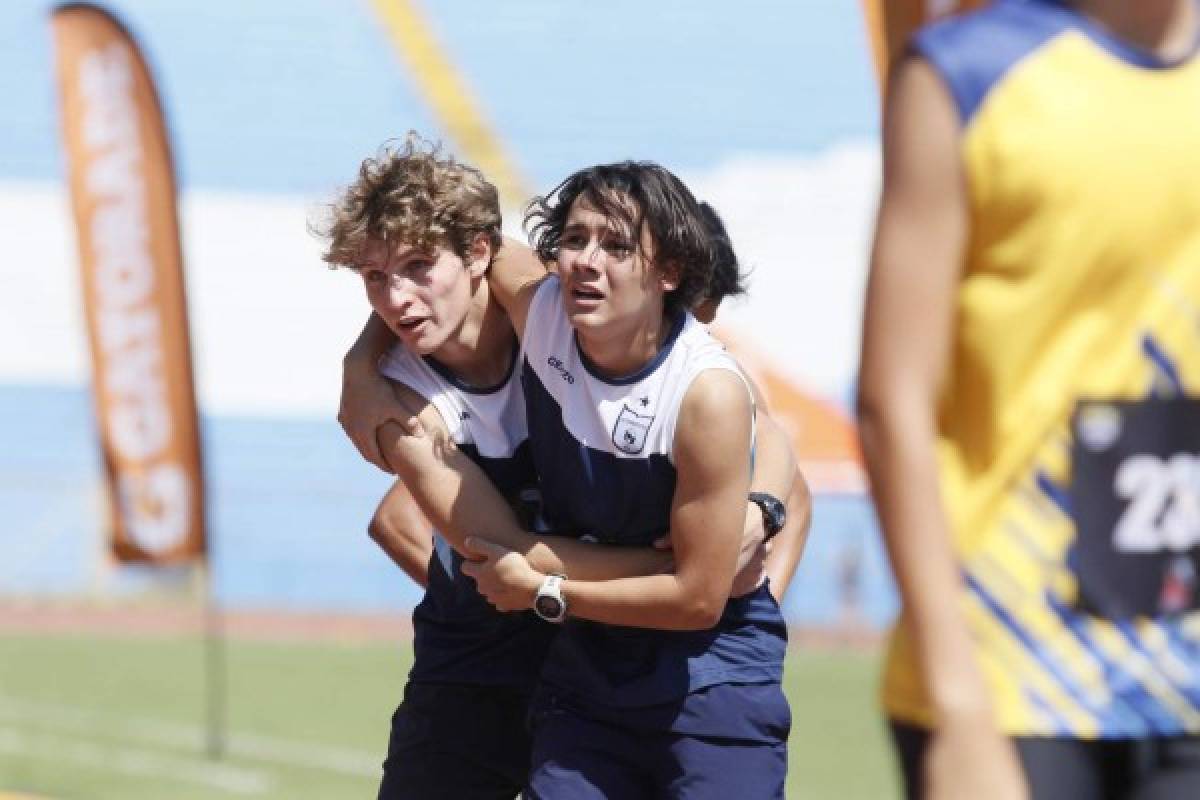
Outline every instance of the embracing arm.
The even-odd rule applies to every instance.
[[[428,582],[428,566],[433,550],[431,526],[420,511],[406,486],[398,480],[382,499],[368,527],[369,535],[402,570],[420,586],[425,587]]]
[[[777,600],[782,600],[803,553],[811,519],[811,497],[803,477],[797,468],[793,449],[785,432],[770,416],[768,406],[757,385],[748,378],[757,411],[754,468],[751,491],[766,492],[782,500],[787,508],[785,527],[772,539],[764,543],[765,532],[762,512],[756,504],[749,504],[738,569],[732,596],[740,596],[758,587],[764,574],[770,581],[770,590]]]
[[[801,500],[791,496],[793,484],[799,477],[792,448],[781,428],[758,406],[751,491],[767,493],[783,501],[787,509],[787,520],[783,529],[770,541],[766,541],[765,523],[761,509],[756,503],[748,502],[737,572],[731,596],[737,597],[759,588],[764,578],[770,578],[774,595],[780,598],[797,565],[803,546],[803,530],[793,521],[808,517],[808,509],[794,505]]]
[[[571,616],[612,624],[670,630],[697,630],[710,628],[719,621],[732,587],[749,483],[750,400],[741,378],[724,370],[709,370],[697,377],[688,391],[680,408],[673,451],[677,478],[670,519],[676,566],[674,573],[603,581],[567,579],[561,586]],[[528,578],[531,589],[541,578],[536,572]]]
[[[396,383],[395,390],[402,403],[420,409],[416,416],[421,430],[415,434],[394,421],[383,425],[379,437],[383,455],[408,487],[423,513],[453,548],[468,558],[475,556],[465,543],[468,536],[481,537],[527,556],[531,564],[544,573],[576,575],[595,580],[659,572],[672,566],[673,555],[649,548],[618,548],[582,542],[563,536],[537,536],[522,528],[507,501],[503,498],[477,464],[455,446],[438,411],[413,391]]]
[[[783,499],[789,492],[796,469],[796,459],[786,435],[777,423],[772,420],[769,415],[760,411],[756,416],[753,473],[750,490],[766,492]]]
[[[529,308],[538,286],[547,275],[547,267],[529,247],[509,237],[505,237],[502,247],[498,250],[488,271],[489,287],[495,298],[506,311],[519,337],[523,337]]]
[[[359,336],[343,359],[342,386],[337,420],[363,458],[384,471],[391,471],[379,450],[376,435],[377,428],[389,419],[402,418],[408,415],[397,406],[389,384],[379,373],[378,366],[380,360],[395,341],[395,337],[378,315],[372,313]]]
[[[786,497],[787,517],[784,527],[768,545],[769,551],[766,558],[765,570],[770,581],[771,594],[781,603],[790,585],[806,545],[812,517],[811,495],[807,484],[799,470],[795,470],[791,488]]]

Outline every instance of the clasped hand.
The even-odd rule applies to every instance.
[[[468,551],[468,559],[462,563],[462,572],[475,580],[479,592],[499,611],[522,611],[531,609],[535,596],[545,577],[531,566],[523,554],[487,540],[476,537],[468,537],[464,543]]]

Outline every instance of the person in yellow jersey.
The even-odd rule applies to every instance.
[[[903,604],[885,664],[883,694],[909,798],[1138,798],[1200,798],[1200,592],[1196,591],[1200,534],[1200,14],[1194,0],[998,0],[979,10],[919,30],[891,75],[884,113],[884,179],[867,296],[859,396],[861,434],[873,490]]]

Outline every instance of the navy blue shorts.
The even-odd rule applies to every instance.
[[[387,756],[378,796],[379,800],[514,800],[526,783],[530,763],[531,741],[527,725],[529,694],[508,688],[408,683],[402,703],[393,715]]]
[[[629,729],[585,717],[573,710],[561,707],[535,712],[533,764],[528,788],[524,797],[528,800],[634,800],[668,798],[683,800],[763,800],[783,798],[787,766],[786,741],[771,743],[735,739]]]

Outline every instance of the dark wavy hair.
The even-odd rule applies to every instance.
[[[671,262],[679,265],[678,287],[665,295],[664,304],[667,314],[691,307],[707,295],[716,260],[715,246],[701,205],[682,181],[662,166],[651,162],[624,161],[619,163],[595,166],[575,172],[544,196],[534,198],[527,209],[525,223],[533,248],[544,261],[557,261],[563,232],[572,204],[581,200],[608,218],[623,223],[631,233],[635,247],[641,250],[643,233],[648,232],[653,245],[653,267],[660,269]]]
[[[714,208],[708,202],[700,202],[700,209],[708,232],[710,236],[714,259],[712,272],[709,282],[702,298],[719,303],[727,297],[743,296],[747,290],[744,274],[723,221]]]

